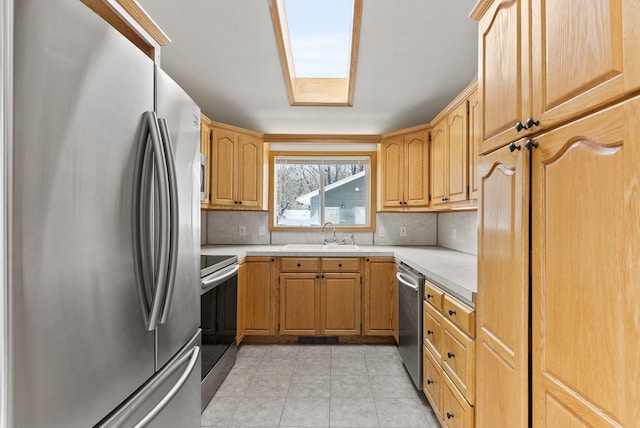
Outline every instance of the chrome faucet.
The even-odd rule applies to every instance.
[[[336,229],[334,224],[331,222],[329,221],[324,223],[320,231],[321,235],[324,235],[324,230],[327,225],[331,225],[333,229],[333,243],[337,243],[336,233]],[[324,240],[324,244],[327,244],[328,242],[326,238]]]

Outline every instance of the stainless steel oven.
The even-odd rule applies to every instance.
[[[236,256],[201,256],[201,318],[202,340],[201,405],[203,411],[217,390],[224,379],[235,363],[236,357],[237,285],[237,272],[239,268]]]
[[[422,390],[422,363],[423,359],[422,352],[423,300],[425,279],[423,275],[401,262],[397,275],[399,312],[398,320],[399,324],[399,354],[413,382],[418,390]]]

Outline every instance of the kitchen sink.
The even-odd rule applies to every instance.
[[[330,244],[287,244],[278,249],[281,251],[356,251],[360,250],[360,246],[353,244],[342,244],[332,243]]]

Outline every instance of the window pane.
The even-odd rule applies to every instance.
[[[276,156],[274,169],[275,226],[296,227],[317,227],[329,221],[338,226],[365,226],[369,225],[370,185],[370,161],[368,156],[335,156],[331,157],[307,156]]]
[[[325,221],[330,221],[335,224],[360,225],[366,224],[367,188],[366,165],[362,164],[350,164],[340,163],[338,164],[330,164],[324,165],[323,171],[324,181],[324,215]]]

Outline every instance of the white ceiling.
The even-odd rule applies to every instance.
[[[191,96],[200,106],[204,114],[214,120],[266,133],[378,134],[428,122],[472,81],[477,72],[477,23],[468,17],[477,0],[364,0],[355,94],[353,107],[327,107],[289,106],[269,11],[269,0],[137,0],[173,41],[162,49],[161,65]]]

